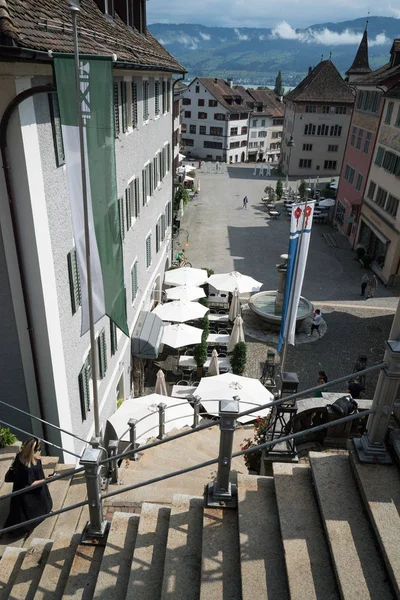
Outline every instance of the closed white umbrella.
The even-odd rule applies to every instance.
[[[183,197],[181,197],[179,206],[178,215],[178,219],[180,222],[183,218],[184,212]]]
[[[208,277],[207,271],[203,269],[198,269],[190,267],[184,267],[176,269],[165,272],[164,280],[167,285],[180,286],[184,285],[191,286],[198,286],[203,284],[207,281]]]
[[[180,323],[178,324],[168,325],[164,326],[161,341],[161,343],[165,344],[173,348],[181,348],[189,345],[201,343],[202,330],[185,324]]]
[[[185,285],[175,287],[165,290],[166,296],[168,300],[177,300],[192,301],[206,296],[204,289],[200,287],[194,286],[189,286]]]
[[[178,300],[178,301],[169,302],[164,304],[160,304],[156,306],[152,313],[157,314],[162,320],[166,321],[183,322],[201,318],[206,314],[209,309],[197,302],[187,302]]]
[[[218,376],[219,375],[219,371],[218,354],[216,350],[217,349],[213,349],[209,367],[208,368],[208,375]]]
[[[335,205],[335,200],[330,198],[329,198],[319,201],[318,206],[321,207],[325,207],[329,208]]]
[[[159,369],[156,375],[156,377],[155,394],[159,394],[164,396],[168,396],[165,377],[164,372],[160,369]]]
[[[229,313],[229,321],[234,322],[237,316],[240,316],[241,312],[241,310],[239,294],[237,290],[236,289],[233,293],[233,297],[231,303]]]
[[[226,373],[218,376],[202,378],[196,390],[196,395],[200,396],[206,411],[209,414],[218,415],[219,403],[219,399],[231,399],[238,395],[240,402],[239,407],[241,412],[251,408],[254,405],[261,405],[269,402],[274,399],[273,395],[264,387],[258,379],[249,378],[240,376],[230,373]],[[249,415],[239,418],[239,422],[244,423],[254,420],[259,416],[266,416],[270,414],[271,408],[260,410],[255,410],[254,415]]]
[[[243,325],[243,319],[238,315],[235,320],[228,344],[228,352],[233,352],[235,345],[240,342],[244,342],[245,340]]]
[[[260,282],[249,276],[244,275],[236,271],[230,272],[230,273],[211,275],[208,280],[208,283],[218,290],[228,291],[232,292],[236,290],[240,293],[246,292],[259,291],[259,290],[263,284]]]

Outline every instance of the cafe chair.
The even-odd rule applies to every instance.
[[[187,380],[181,379],[183,380],[178,381],[176,385],[183,386],[189,386],[189,382]]]

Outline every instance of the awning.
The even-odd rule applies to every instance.
[[[377,228],[363,213],[361,216],[361,220],[364,221],[367,226],[378,239],[385,244],[388,244],[392,241],[378,229]]]
[[[141,311],[134,329],[131,340],[131,349],[132,355],[139,358],[152,359],[157,359],[159,352],[159,348],[161,341],[163,329],[163,322],[156,314],[143,311]]]

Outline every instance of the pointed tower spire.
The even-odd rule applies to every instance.
[[[371,72],[371,69],[369,65],[368,52],[368,21],[367,19],[364,32],[358,49],[352,65],[346,73],[349,83],[353,80]]]

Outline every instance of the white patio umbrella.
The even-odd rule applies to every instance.
[[[325,207],[329,208],[335,205],[335,200],[331,198],[326,198],[328,199],[321,200],[318,205],[320,207]]]
[[[173,348],[181,348],[189,345],[201,343],[202,329],[180,323],[179,324],[167,325],[164,326],[161,340],[161,343],[165,344]]]
[[[240,316],[241,312],[241,308],[239,294],[237,290],[236,289],[233,293],[233,297],[231,303],[229,311],[229,321],[234,322],[237,316]]]
[[[239,407],[241,412],[251,408],[255,405],[261,405],[273,401],[274,397],[261,383],[259,380],[240,376],[229,373],[218,375],[218,376],[202,378],[196,390],[196,395],[200,396],[206,412],[213,415],[218,415],[219,405],[219,400],[224,399],[231,399],[238,395],[240,402]],[[255,410],[254,415],[249,415],[239,418],[239,422],[244,423],[251,421],[260,416],[266,416],[271,413],[271,408],[260,410]]]
[[[245,340],[244,332],[243,327],[243,319],[238,315],[235,320],[228,344],[228,352],[233,352],[235,345],[239,342],[244,342]]]
[[[218,354],[215,348],[214,348],[212,352],[212,354],[209,367],[208,368],[208,375],[218,376],[219,375],[219,371]]]
[[[211,275],[208,279],[208,283],[218,290],[228,291],[232,292],[236,290],[240,293],[254,291],[258,291],[263,284],[260,282],[249,276],[244,275],[236,271],[228,273]]]
[[[164,396],[168,396],[168,394],[166,384],[165,375],[161,368],[157,372],[156,377],[155,394],[159,394]]]
[[[198,269],[190,267],[181,267],[183,268],[174,269],[166,272],[165,275],[164,280],[167,285],[180,286],[184,285],[191,286],[198,286],[203,284],[207,281],[208,277],[207,271],[203,269]]]
[[[159,304],[153,309],[152,313],[157,314],[162,320],[167,321],[182,322],[202,318],[209,309],[198,302],[179,301],[168,302],[164,304]]]
[[[178,219],[180,222],[183,218],[184,212],[183,197],[181,197],[179,205],[178,215]]]
[[[194,286],[189,286],[185,285],[175,287],[165,290],[166,296],[168,300],[177,300],[192,301],[206,296],[204,289],[200,287]]]

